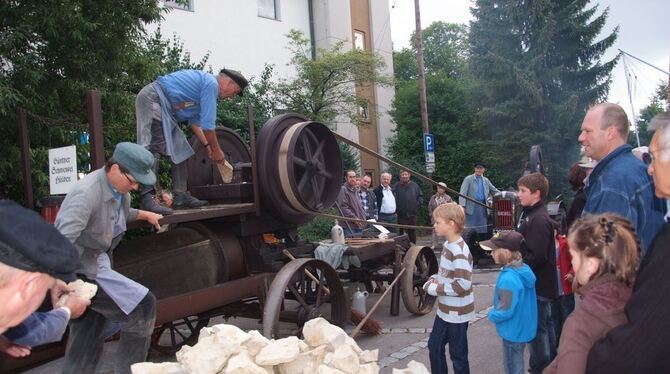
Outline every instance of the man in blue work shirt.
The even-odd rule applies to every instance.
[[[217,98],[225,99],[242,94],[248,83],[245,77],[237,70],[223,69],[217,76],[200,70],[182,70],[160,77],[143,88],[136,97],[137,142],[151,152],[155,156],[154,173],[158,174],[160,156],[169,155],[174,166],[171,170],[173,181],[173,205],[175,209],[201,207],[207,202],[194,198],[187,191],[187,182],[188,172],[186,160],[195,154],[178,123],[187,120],[193,132],[205,148],[211,161],[215,163],[224,163],[224,154],[219,144],[215,129]],[[141,209],[165,215],[171,214],[172,210],[157,203],[155,199],[155,189],[153,185],[141,187]]]

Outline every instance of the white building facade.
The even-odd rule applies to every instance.
[[[185,50],[191,53],[192,60],[197,61],[209,52],[208,64],[214,72],[224,67],[241,71],[247,77],[259,77],[266,64],[274,65],[274,78],[289,78],[296,72],[289,64],[291,56],[286,35],[292,29],[299,30],[312,41],[317,48],[327,48],[337,41],[347,40],[349,48],[363,48],[382,57],[387,65],[383,74],[393,76],[392,48],[388,2],[381,0],[188,0],[188,6],[177,5],[175,1],[165,1],[165,6],[174,7],[159,24],[164,37],[170,38],[175,34],[184,44]],[[357,95],[368,100],[369,124],[360,128],[341,120],[337,125],[337,132],[356,142],[386,155],[386,144],[394,126],[388,114],[394,95],[394,87],[365,87],[357,89]],[[371,175],[377,185],[382,163],[364,153],[361,157],[361,167],[363,172]]]

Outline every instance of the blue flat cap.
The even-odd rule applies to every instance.
[[[153,171],[153,167],[155,160],[151,152],[150,152],[143,147],[137,144],[129,142],[117,143],[113,156],[117,163],[127,169],[136,181],[144,185],[153,185],[156,181],[156,176]]]
[[[10,200],[0,200],[0,262],[12,267],[31,272],[37,272],[46,273],[67,282],[77,279],[74,273],[80,266],[79,253],[75,248],[54,226],[49,224],[33,211],[25,208]]]

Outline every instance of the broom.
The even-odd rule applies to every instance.
[[[371,316],[384,298],[397,282],[405,271],[407,269],[403,267],[396,277],[389,286],[384,292],[366,315],[363,315],[360,311],[352,309],[352,323],[355,315],[357,319],[361,316],[363,316],[362,319],[358,320],[357,325],[350,335],[351,338],[355,338],[361,330],[373,334],[377,335],[381,334],[382,328],[381,323],[378,322],[371,319]],[[364,327],[370,324],[373,326]],[[371,330],[374,326],[375,330]],[[354,311],[359,313],[353,313]],[[371,324],[369,321],[373,321]]]
[[[382,323],[369,317],[379,303],[386,293],[385,292],[367,315],[356,309],[350,307],[350,320],[355,325],[357,330],[362,330],[370,334],[377,335],[381,334],[382,330]],[[308,270],[304,269],[305,274],[318,285],[320,284],[319,280]],[[286,249],[281,250],[286,256],[292,260],[297,259]],[[328,294],[330,294],[330,288],[323,286],[324,291]]]

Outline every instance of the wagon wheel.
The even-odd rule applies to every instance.
[[[343,174],[342,160],[338,144],[332,132],[323,124],[309,121],[301,115],[289,113],[270,119],[260,131],[258,141],[258,164],[259,174],[265,176],[265,182],[260,184],[264,206],[274,217],[293,223],[304,223],[311,219],[315,212],[320,212],[332,206],[339,192]],[[275,184],[267,181],[280,180],[280,188]]]
[[[273,281],[267,294],[263,311],[263,334],[269,338],[276,338],[279,334],[279,321],[290,321],[296,323],[298,327],[302,327],[308,320],[319,317],[323,317],[333,324],[341,326],[347,318],[347,304],[342,285],[336,271],[326,262],[314,259],[305,258],[293,260],[280,269]],[[307,275],[305,270],[307,270],[319,280],[318,284]]]
[[[432,311],[436,298],[427,294],[422,287],[425,282],[429,279],[431,275],[436,274],[438,270],[438,261],[432,249],[428,247],[412,246],[407,252],[404,257],[403,266],[406,270],[402,276],[401,283],[401,291],[403,303],[408,311],[417,315],[424,315]]]
[[[151,348],[161,353],[168,354],[175,354],[184,345],[192,345],[197,342],[200,330],[209,324],[209,318],[201,318],[198,316],[190,316],[179,320],[169,322],[162,325],[155,329],[151,338]]]

